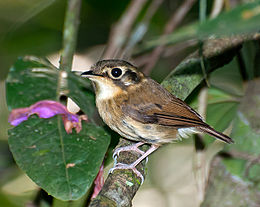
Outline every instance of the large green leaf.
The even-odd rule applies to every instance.
[[[86,193],[96,176],[98,172],[108,146],[109,136],[103,129],[92,124],[83,124],[83,129],[79,134],[75,133],[67,134],[62,125],[62,121],[58,116],[50,119],[40,119],[35,116],[11,130],[9,140],[10,148],[17,163],[22,170],[24,170],[33,181],[44,189],[50,194],[62,200],[68,200],[77,199]]]
[[[25,57],[23,58],[19,58],[11,69],[7,79],[7,102],[9,110],[16,108],[22,107],[26,107],[40,100],[47,99],[56,99],[56,91],[58,79],[58,71],[53,67],[48,62],[44,60],[31,57]]]
[[[243,81],[240,73],[237,58],[234,58],[230,63],[217,70],[213,72],[212,73],[209,80],[211,85],[216,87],[228,93],[233,95],[235,97],[242,97],[244,93],[243,85]]]
[[[19,167],[25,171],[31,179],[50,194],[59,199],[64,200],[78,199],[90,188],[102,162],[110,141],[110,137],[104,129],[93,124],[87,123],[82,123],[83,130],[77,135],[74,131],[71,135],[66,133],[60,117],[54,117],[50,119],[40,119],[35,116],[9,131],[9,145],[15,159]],[[46,60],[30,57],[19,59],[12,68],[7,80],[7,98],[9,110],[20,107],[27,107],[40,100],[46,99],[55,100],[61,95],[65,95],[72,98],[90,118],[95,108],[94,100],[94,96],[90,89],[90,82],[82,79],[74,74],[69,72],[60,71],[53,66]]]
[[[258,32],[260,27],[260,1],[259,0],[241,5],[234,9],[227,12],[221,13],[218,17],[204,21],[200,24],[197,22],[184,27],[167,36],[160,37],[156,39],[146,42],[142,47],[142,49],[148,49],[159,45],[172,44],[182,41],[190,39],[199,39],[211,37],[220,37],[233,35],[253,33]]]
[[[186,99],[190,93],[205,79],[201,65],[201,58],[195,54],[191,57],[188,58],[179,64],[164,80],[162,84],[165,88],[176,96],[181,99]],[[231,49],[227,51],[221,51],[224,53],[218,54],[213,55],[215,56],[209,57],[205,57],[204,61],[206,73],[208,74],[220,67],[226,64],[231,61],[235,54],[236,46],[233,50]],[[214,49],[213,47],[209,49]]]
[[[20,57],[11,69],[7,79],[7,102],[9,110],[16,108],[28,106],[38,101],[46,99],[56,100],[60,95],[65,95],[73,99],[87,115],[91,116],[95,109],[94,98],[94,93],[90,91],[91,86],[90,81],[86,79],[82,79],[71,72],[68,73],[57,69],[46,60],[34,57]]]

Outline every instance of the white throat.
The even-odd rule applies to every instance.
[[[96,91],[96,98],[97,100],[101,100],[110,99],[117,95],[122,90],[118,87],[114,87],[116,86],[111,85],[111,83],[107,83],[103,81],[100,81],[96,79],[91,81],[94,81],[98,88],[98,91]]]

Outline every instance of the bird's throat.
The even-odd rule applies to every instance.
[[[110,83],[106,83],[97,81],[94,82],[95,86],[96,94],[96,99],[99,100],[106,100],[111,99],[119,95],[124,93],[122,89],[121,88]]]

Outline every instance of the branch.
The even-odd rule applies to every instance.
[[[234,150],[230,150],[230,151],[225,154],[227,154],[232,157],[232,158],[245,160],[247,162],[246,165],[244,176],[249,178],[249,172],[251,167],[257,164],[260,164],[260,155],[256,155],[250,154],[246,152],[243,152]]]
[[[76,46],[77,35],[78,31],[79,22],[79,17],[81,4],[81,0],[69,0],[68,3],[68,7],[66,13],[64,26],[63,37],[63,48],[60,60],[60,68],[61,70],[70,71],[72,66],[73,56]]]
[[[114,173],[110,173],[107,178],[102,189],[97,197],[90,203],[89,207],[110,207],[119,206],[123,207],[132,206],[132,200],[134,196],[139,188],[141,184],[140,178],[135,175],[132,170],[116,170],[112,172]],[[140,155],[133,152],[121,152],[119,157],[118,157],[117,161],[121,163],[125,163],[129,164],[135,161]],[[116,148],[133,144],[133,142],[124,139],[120,139],[120,141]],[[137,165],[137,169],[145,178],[144,171],[145,165],[145,161],[144,161]],[[143,150],[147,149],[147,145],[139,148]]]
[[[104,52],[103,59],[111,58],[115,57],[123,45],[127,37],[134,22],[142,8],[146,2],[148,0],[133,0],[127,9],[121,17],[120,19],[112,29],[110,33],[108,44],[106,51]]]
[[[200,58],[197,50],[196,52],[191,55],[180,63],[164,80],[162,84],[166,89],[179,98],[183,100],[192,92],[195,87],[199,85],[204,78],[201,68]],[[211,73],[216,69],[223,66],[231,61],[236,54],[242,46],[243,43],[250,40],[256,40],[260,38],[260,34],[255,34],[251,35],[240,35],[229,37],[214,39],[210,39],[205,41],[203,45],[203,55],[205,63],[205,67],[206,73]]]
[[[181,22],[196,1],[197,0],[187,0],[183,2],[183,3],[177,10],[170,18],[168,22],[166,24],[164,30],[163,35],[165,35],[169,34],[174,31],[174,30]],[[145,74],[149,74],[156,63],[160,57],[161,54],[165,48],[165,46],[162,46],[160,45],[153,50],[151,54],[148,62],[146,66],[143,71]]]
[[[133,30],[125,47],[123,50],[121,57],[125,57],[128,58],[132,52],[133,49],[136,44],[142,40],[148,29],[148,27],[152,18],[158,9],[159,7],[163,2],[163,0],[153,0],[147,9],[147,10],[143,18],[136,26]]]

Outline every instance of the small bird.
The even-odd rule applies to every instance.
[[[90,79],[93,83],[96,96],[96,105],[100,115],[103,120],[110,128],[118,133],[123,137],[130,140],[138,142],[133,145],[119,148],[114,153],[114,158],[122,151],[135,151],[142,155],[136,161],[129,165],[118,162],[112,170],[119,169],[132,169],[143,181],[143,177],[139,171],[135,168],[139,163],[159,147],[163,144],[172,142],[179,139],[188,137],[192,133],[204,132],[224,142],[229,143],[234,142],[231,138],[224,134],[215,130],[203,121],[202,117],[194,110],[183,101],[177,98],[169,92],[158,83],[152,79],[146,76],[134,66],[128,62],[123,60],[112,59],[110,60],[102,60],[93,65],[90,70],[82,73],[81,75]],[[151,146],[145,153],[137,147],[144,144],[150,144]]]

